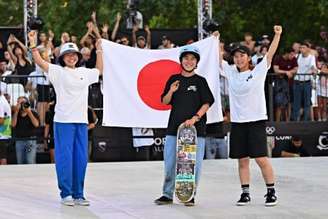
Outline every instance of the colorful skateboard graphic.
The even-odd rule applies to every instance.
[[[187,127],[183,124],[181,124],[178,129],[177,134],[177,149],[176,147],[177,154],[176,158],[177,160],[176,169],[175,190],[175,194],[177,198],[180,202],[186,202],[190,201],[193,197],[195,192],[196,187],[195,182],[195,173],[197,142],[197,132],[195,126]]]

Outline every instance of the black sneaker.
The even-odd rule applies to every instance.
[[[157,205],[161,205],[172,204],[173,202],[173,200],[169,198],[168,198],[165,196],[161,196],[161,197],[157,199],[154,201]]]
[[[244,206],[250,203],[251,199],[249,193],[242,193],[240,198],[238,202],[235,204],[238,206]]]
[[[195,205],[195,201],[193,197],[190,201],[184,203],[184,205],[190,207],[190,206],[194,206]]]
[[[275,194],[275,191],[271,191],[267,193],[264,197],[266,198],[265,205],[266,206],[268,207],[277,205],[278,201],[277,202],[277,198]]]

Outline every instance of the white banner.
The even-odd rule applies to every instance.
[[[180,72],[179,54],[180,48],[157,50],[149,50],[141,49],[125,46],[105,40],[103,40],[102,45],[104,52],[104,67],[103,74],[104,84],[103,89],[104,97],[103,126],[124,127],[161,128],[167,128],[170,107],[166,105],[161,104],[160,96],[164,89],[167,80],[172,74],[176,74]],[[200,49],[201,55],[200,61],[196,70],[197,74],[205,77],[214,96],[215,100],[207,115],[208,123],[218,122],[223,120],[220,94],[218,53],[218,39],[211,37],[192,44]]]

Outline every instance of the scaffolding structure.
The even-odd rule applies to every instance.
[[[209,34],[204,28],[204,24],[206,20],[212,19],[212,0],[198,0],[198,39],[200,40],[206,38]]]
[[[24,32],[25,44],[27,45],[28,40],[27,39],[27,34],[30,30],[29,25],[28,25],[30,22],[32,18],[37,16],[37,0],[24,0]]]

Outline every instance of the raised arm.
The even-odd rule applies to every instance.
[[[138,26],[137,25],[133,25],[132,32],[132,45],[133,47],[137,47],[137,42],[136,33],[138,30]]]
[[[87,39],[92,32],[93,28],[93,23],[89,21],[88,21],[86,25],[87,25],[88,30],[85,35],[81,38],[80,43],[80,44],[83,48],[85,45],[85,43]]]
[[[102,37],[103,38],[109,40],[108,29],[109,31],[109,25],[108,24],[104,24],[101,29],[102,31],[102,35],[101,33]]]
[[[218,49],[218,53],[219,63],[222,68],[223,54],[222,52],[224,52],[220,50],[220,35],[219,31],[216,31],[211,34],[218,39],[218,45],[219,43]]]
[[[27,49],[25,45],[19,40],[14,36],[13,37],[15,43],[17,43],[23,50],[25,55],[26,53],[27,55]]]
[[[13,61],[13,62],[15,66],[17,62],[17,58],[14,54],[14,53],[13,49],[15,44],[14,43],[14,37],[11,33],[10,35],[7,42],[7,49],[10,56]]]
[[[116,16],[116,20],[113,30],[111,37],[111,40],[114,41],[116,37],[119,27],[119,25],[121,18],[121,14],[118,12]]]
[[[275,34],[272,42],[267,53],[267,60],[268,66],[270,66],[274,55],[278,47],[282,31],[282,26],[276,25],[274,27],[274,32]]]
[[[151,49],[151,33],[150,29],[148,25],[145,25],[145,30],[147,34],[146,39],[147,42],[146,43],[147,48],[150,49]]]
[[[28,33],[28,37],[30,45],[30,47],[32,51],[33,61],[34,59],[35,64],[37,64],[44,72],[48,72],[49,68],[49,63],[43,59],[40,55],[38,50],[36,46],[36,42],[37,34],[35,31],[32,31]]]
[[[101,44],[101,39],[98,39],[96,43],[96,56],[97,54],[96,63],[96,67],[99,71],[99,74],[102,75],[103,73],[103,52]]]

